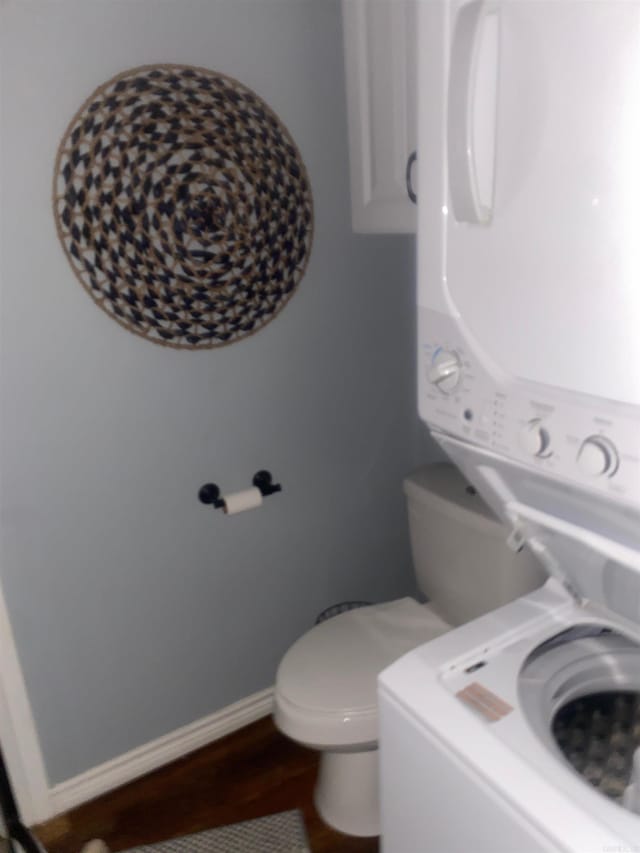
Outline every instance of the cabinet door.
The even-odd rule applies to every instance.
[[[415,188],[417,177],[417,163],[413,162],[407,170],[409,160],[416,147],[416,0],[342,0],[343,15],[353,229],[359,232],[416,232],[416,206],[408,191],[407,180]]]

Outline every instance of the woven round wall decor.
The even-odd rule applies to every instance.
[[[301,280],[309,258],[313,227],[312,195],[304,163],[290,134],[267,104],[238,81],[207,69],[178,65],[156,65],[130,69],[101,85],[84,103],[71,122],[58,149],[54,179],[54,210],[59,237],[77,278],[99,306],[125,328],[153,342],[177,348],[208,348],[228,344],[259,330],[285,306]]]

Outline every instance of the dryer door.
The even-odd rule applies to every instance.
[[[515,378],[640,406],[640,161],[640,3],[634,2],[551,0],[476,0],[424,4],[420,78],[420,305],[457,317],[475,357]],[[445,375],[440,390],[446,390],[451,377]],[[442,180],[442,163],[449,164]]]

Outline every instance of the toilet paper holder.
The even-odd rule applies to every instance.
[[[252,479],[252,485],[259,490],[262,496],[266,497],[283,490],[281,484],[274,484],[272,474],[266,470],[259,470]],[[220,489],[215,483],[206,483],[200,489],[198,495],[200,501],[205,504],[211,505],[215,508],[225,508],[225,501],[221,494]]]

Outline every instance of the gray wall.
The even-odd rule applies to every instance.
[[[381,600],[413,589],[400,478],[431,452],[417,428],[414,397],[413,240],[353,236],[349,221],[348,169],[340,10],[335,0],[171,0],[6,0],[2,5],[2,207],[1,450],[2,524],[0,572],[51,784],[65,779],[272,684],[280,656],[323,607],[348,598]],[[172,351],[146,342],[119,327],[95,306],[76,281],[58,243],[51,212],[51,180],[56,147],[73,113],[97,85],[128,67],[157,61],[204,65],[237,78],[260,94],[287,124],[307,164],[315,199],[316,230],[312,260],[298,293],[275,321],[254,337],[208,353]],[[246,487],[254,471],[270,467],[285,488],[258,511],[227,518],[197,502],[198,486],[211,478],[230,490]]]

